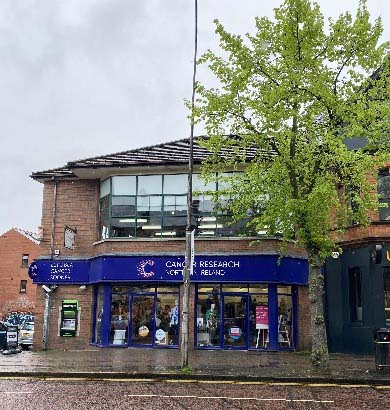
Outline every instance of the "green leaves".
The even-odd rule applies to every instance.
[[[236,220],[246,219],[255,230],[281,236],[286,240],[293,240],[323,258],[330,255],[340,234],[351,221],[361,224],[368,223],[368,211],[377,207],[377,198],[366,177],[378,166],[372,152],[383,155],[382,160],[389,154],[390,119],[389,44],[377,45],[382,31],[380,18],[371,24],[365,1],[361,1],[355,16],[348,12],[329,22],[329,30],[324,29],[324,19],[317,4],[307,0],[286,0],[275,11],[274,19],[256,18],[256,34],[243,37],[228,33],[220,22],[216,21],[216,32],[220,39],[221,55],[208,51],[200,58],[199,63],[208,65],[220,84],[219,88],[207,88],[199,84],[195,119],[204,123],[208,137],[203,144],[213,153],[203,166],[204,174],[224,171],[228,169],[243,170],[242,176],[233,180],[227,193],[231,198],[229,204]],[[348,150],[344,141],[350,138],[363,138],[369,143],[364,150]],[[233,150],[229,159],[219,154],[226,148]],[[248,162],[247,149],[257,151],[257,155]],[[236,135],[232,139],[225,135]]]

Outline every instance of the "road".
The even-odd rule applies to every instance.
[[[335,409],[339,410],[386,409],[390,408],[390,386],[365,386],[289,384],[275,383],[252,383],[201,381],[203,382],[173,380],[165,381],[141,380],[104,380],[94,381],[70,379],[0,379],[0,410],[85,410],[89,409],[110,410],[134,409],[153,410],[189,409],[193,410],[242,409],[248,410],[257,409]]]

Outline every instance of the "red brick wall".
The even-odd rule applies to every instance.
[[[97,240],[97,232],[99,201],[99,184],[97,180],[78,180],[74,181],[57,181],[55,229],[54,242],[53,249],[60,249],[60,256],[91,255],[93,252],[92,244]],[[43,239],[41,242],[41,255],[50,255],[50,251],[52,224],[52,218],[54,194],[54,183],[51,181],[45,183],[43,196],[42,217]],[[75,244],[75,250],[69,250],[64,247],[64,230],[66,225],[72,229],[77,228]]]
[[[96,256],[112,252],[133,253],[165,253],[176,252],[184,254],[185,248],[185,239],[112,239],[97,243],[98,231],[99,183],[94,180],[78,180],[76,181],[58,181],[57,186],[54,249],[60,249],[60,257],[83,257]],[[48,349],[64,349],[87,348],[91,335],[91,310],[93,305],[92,286],[88,286],[86,291],[79,290],[79,286],[65,286],[61,285],[51,295],[51,303],[50,330],[48,342]],[[281,242],[277,240],[268,239],[254,244],[251,239],[208,238],[210,239],[196,239],[195,244],[196,253],[214,253],[218,252],[233,253],[277,253]],[[77,299],[81,308],[82,316],[80,331],[80,336],[72,338],[57,337],[59,308],[63,299]],[[45,182],[42,213],[43,239],[41,245],[41,256],[50,256],[51,231],[54,187],[53,181]],[[44,306],[44,291],[39,287],[37,291],[36,314],[35,349],[40,349],[42,344],[42,330]],[[74,250],[65,249],[63,244],[65,225],[73,228],[77,227],[76,245]],[[194,286],[190,287],[189,332],[189,347],[193,348],[194,334]],[[285,250],[286,254],[304,257],[306,252],[291,245]],[[306,324],[305,320],[300,321],[300,337],[305,338],[302,346],[306,346],[308,330],[304,328]],[[300,296],[303,306],[307,291],[303,292]]]
[[[80,289],[80,285],[68,285],[66,286],[60,286],[50,293],[50,305],[49,334],[47,344],[48,349],[59,349],[63,350],[80,349],[87,349],[91,336],[91,331],[93,300],[93,286],[87,286],[86,290]],[[75,337],[59,337],[59,327],[58,322],[61,310],[62,300],[78,300],[80,312],[79,335]],[[35,317],[34,350],[40,350],[42,347],[43,325],[45,302],[45,292],[41,287],[37,287]]]
[[[12,229],[0,236],[0,318],[3,318],[9,312],[29,312],[34,311],[35,297],[35,291],[36,285],[34,285],[28,275],[28,267],[22,267],[22,255],[25,254],[29,255],[28,262],[31,263],[39,254],[39,245],[26,237],[14,229]],[[21,280],[27,280],[27,287],[25,293],[20,293],[20,286]]]

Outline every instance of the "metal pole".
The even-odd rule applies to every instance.
[[[182,368],[188,367],[188,345],[189,323],[188,319],[189,305],[189,292],[191,263],[191,246],[192,216],[192,185],[193,163],[193,148],[194,126],[194,107],[195,99],[196,77],[197,42],[197,34],[198,30],[197,26],[198,14],[197,0],[195,0],[195,26],[194,47],[193,70],[192,92],[191,107],[191,119],[190,138],[189,142],[190,146],[189,152],[188,173],[187,213],[186,239],[185,258],[185,267],[183,271],[183,294],[181,343],[182,363]]]

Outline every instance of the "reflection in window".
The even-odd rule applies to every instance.
[[[116,237],[131,238],[135,237],[148,238],[185,237],[187,210],[187,174],[161,175],[117,176],[109,178],[101,182],[100,195],[100,215],[99,226],[100,238],[104,240],[110,237]],[[249,234],[245,221],[233,223],[231,217],[223,210],[217,210],[211,194],[217,190],[216,180],[206,184],[198,175],[194,173],[193,184],[194,195],[193,200],[193,218],[191,222],[197,236],[241,236]],[[224,182],[220,181],[221,189],[224,188]],[[227,203],[227,198],[219,202]]]

